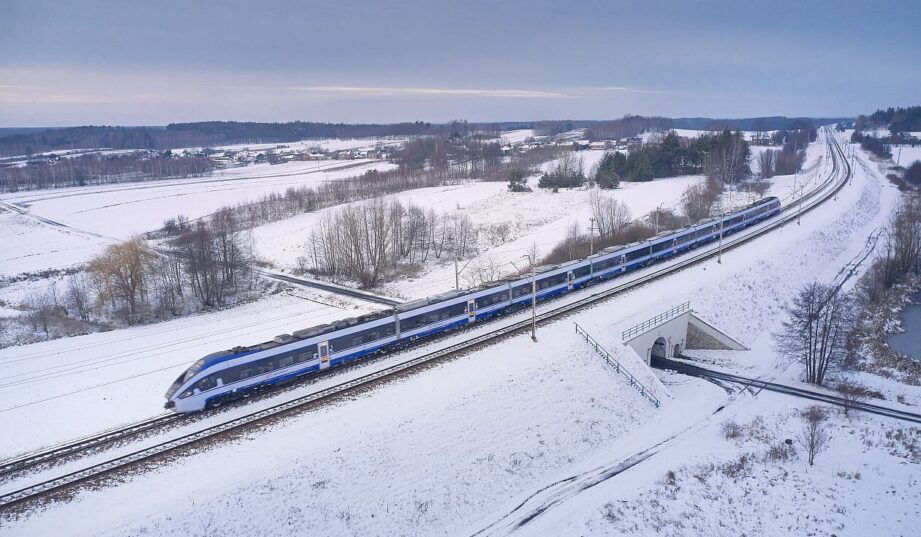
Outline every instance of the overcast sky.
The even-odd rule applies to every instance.
[[[731,117],[767,115],[839,116],[870,112],[879,107],[921,104],[921,1],[662,1],[457,1],[220,1],[84,0],[78,1],[0,0],[0,126],[53,126],[87,124],[160,125],[171,122],[208,120],[388,122],[420,120],[436,122],[459,118],[475,121],[575,118],[602,119],[637,113],[645,115]]]

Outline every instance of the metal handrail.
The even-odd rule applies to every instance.
[[[685,302],[641,323],[634,326],[622,332],[622,340],[625,341],[635,336],[645,332],[657,326],[690,310],[690,302]]]
[[[593,347],[596,352],[600,355],[618,372],[625,376],[633,387],[639,391],[644,396],[653,402],[658,409],[660,402],[643,383],[621,365],[601,344],[585,331],[581,326],[574,322],[576,332],[582,335]]]

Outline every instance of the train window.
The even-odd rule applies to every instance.
[[[524,295],[532,293],[532,285],[530,282],[525,284],[517,286],[513,290],[513,298],[517,298]]]
[[[205,391],[215,387],[216,383],[216,375],[211,375],[200,380],[194,385],[193,389],[197,389],[201,391]]]
[[[506,290],[501,292],[495,293],[481,297],[476,299],[476,307],[484,307],[499,303],[508,300],[508,294]]]
[[[619,262],[619,257],[611,257],[613,258],[606,259],[593,264],[595,271],[601,271],[615,265]]]
[[[294,356],[294,362],[297,363],[301,363],[306,362],[309,358],[310,360],[310,353],[301,353]]]
[[[278,364],[279,368],[284,368],[289,366],[293,364],[294,362],[294,355],[290,355],[279,359]]]
[[[337,350],[342,350],[378,340],[395,334],[395,323],[390,323],[386,325],[374,327],[335,338],[330,341],[330,345]]]
[[[629,252],[626,257],[627,262],[629,262],[645,256],[647,253],[646,249],[640,249]]]
[[[580,278],[589,274],[590,270],[590,266],[586,265],[587,266],[581,267],[573,271],[573,277],[576,278]]]

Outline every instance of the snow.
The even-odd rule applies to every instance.
[[[913,146],[904,145],[900,146],[892,146],[891,151],[893,155],[892,162],[898,162],[903,167],[907,168],[916,161],[921,161],[921,146]]]
[[[259,257],[287,270],[292,270],[297,267],[297,259],[306,253],[305,247],[311,232],[328,215],[342,209],[340,205],[309,213],[307,213],[257,227],[253,231],[256,252]],[[447,186],[417,189],[396,194],[388,198],[404,204],[409,203],[442,213],[470,206],[507,190],[507,184],[495,182],[473,182]]]
[[[777,360],[769,342],[780,320],[779,308],[801,284],[813,278],[828,280],[862,247],[863,237],[885,221],[899,193],[872,169],[859,166],[853,184],[801,220],[723,254],[722,264],[706,261],[538,329],[538,344],[521,334],[355,396],[330,403],[152,470],[125,477],[118,485],[79,492],[71,502],[57,504],[6,523],[7,533],[19,535],[101,535],[189,535],[234,533],[252,535],[368,535],[503,534],[541,535],[654,533],[658,524],[670,534],[740,534],[800,535],[812,530],[839,535],[911,535],[918,526],[918,487],[904,447],[882,433],[896,423],[872,416],[833,419],[833,448],[807,471],[802,458],[780,463],[754,462],[750,479],[732,480],[716,471],[697,484],[691,476],[699,465],[722,464],[746,452],[761,454],[769,445],[755,435],[730,444],[718,434],[721,424],[730,417],[746,425],[762,415],[770,443],[790,436],[801,401],[771,393],[727,392],[705,381],[660,372],[663,407],[656,409],[597,358],[571,326],[576,321],[633,368],[637,359],[619,348],[620,330],[686,300],[704,318],[753,349],[746,352],[701,355],[731,370],[797,384],[796,369]],[[12,430],[25,432],[4,440],[4,453],[35,443],[32,433],[51,441],[76,433],[70,421],[92,420],[96,429],[119,422],[127,412],[139,416],[167,385],[154,385],[152,377],[129,390],[119,387],[112,400],[60,398],[89,413],[41,404],[3,412]],[[70,345],[77,339],[0,351],[0,362],[10,363],[24,351],[46,356],[57,345]],[[87,335],[80,345],[100,344],[108,353],[120,333]],[[667,470],[675,470],[682,488],[672,499],[661,482]],[[604,515],[610,502],[627,509],[614,525]],[[445,345],[495,327],[481,326],[432,345]],[[366,370],[415,355],[418,350],[380,360]],[[188,334],[200,332],[189,319],[174,321]],[[174,342],[173,334],[150,335],[151,341]],[[157,356],[135,362],[148,369]],[[0,392],[4,408],[9,406],[8,391]],[[29,395],[21,388],[15,397],[27,402]]]
[[[514,144],[521,143],[530,138],[534,137],[534,129],[519,129],[517,130],[506,131],[501,133],[500,137],[503,143]]]
[[[217,171],[212,177],[83,187],[3,194],[0,201],[28,208],[32,218],[39,216],[59,222],[62,226],[34,225],[22,216],[0,213],[9,226],[0,230],[4,237],[11,237],[22,250],[12,249],[13,255],[5,247],[0,255],[0,274],[12,274],[64,267],[86,261],[106,244],[160,228],[165,220],[182,214],[190,218],[205,216],[222,207],[257,199],[269,193],[282,193],[290,187],[316,186],[324,182],[358,175],[369,169],[389,169],[390,164],[364,160],[296,162],[273,165],[263,164]]]
[[[589,189],[561,190],[557,193],[536,187],[536,176],[529,181],[535,191],[528,193],[513,193],[508,191],[506,183],[490,183],[476,182],[414,190],[394,195],[392,199],[441,212],[462,211],[476,224],[485,227],[506,222],[511,225],[509,241],[499,244],[490,244],[482,232],[480,237],[481,249],[474,259],[463,260],[462,264],[470,263],[469,276],[477,267],[489,271],[498,266],[503,274],[515,271],[514,265],[534,244],[543,255],[565,237],[572,222],[578,222],[583,232],[587,230],[591,214]],[[258,255],[281,269],[292,270],[298,266],[297,258],[305,255],[305,247],[311,230],[328,212],[340,209],[335,207],[257,227],[253,233]],[[683,176],[642,183],[621,182],[621,188],[611,191],[602,191],[602,195],[613,197],[627,204],[633,217],[640,217],[652,211],[659,205],[670,208],[675,207],[686,188],[703,180],[702,176]],[[401,296],[408,299],[429,296],[453,288],[455,281],[453,259],[441,258],[430,262],[416,278],[397,281],[387,285],[384,292],[391,296]],[[604,151],[584,151],[576,153],[587,173],[603,156]],[[480,283],[471,281],[462,273],[462,284]],[[542,164],[542,169],[551,169],[554,162]]]
[[[322,294],[298,290],[234,308],[155,324],[1,349],[0,360],[4,373],[0,383],[0,413],[4,423],[18,432],[0,439],[0,458],[141,419],[163,412],[164,393],[175,378],[198,358],[207,354],[236,346],[266,341],[280,334],[368,312],[368,305],[358,302],[351,303]]]
[[[101,252],[108,243],[105,239],[63,228],[51,227],[16,213],[0,211],[0,254],[0,278],[23,273],[63,268],[84,262]]]

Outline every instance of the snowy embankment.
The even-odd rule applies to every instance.
[[[762,491],[774,491],[782,509],[746,519],[755,533],[801,534],[826,507],[839,507],[833,495],[858,471],[870,505],[906,501],[906,488],[904,459],[885,435],[873,433],[870,446],[840,429],[825,460],[797,478],[778,479],[804,469],[802,458],[784,462],[780,469],[759,462],[746,482],[729,481],[712,472],[698,486],[682,467],[738,456],[718,435],[720,424],[733,415],[745,424],[764,412],[771,441],[791,434],[789,413],[803,403],[787,397],[743,392],[730,397],[719,387],[697,380],[664,373],[663,407],[657,410],[604,364],[572,329],[574,319],[611,350],[618,348],[620,331],[686,299],[705,318],[754,348],[751,352],[724,354],[724,366],[753,374],[776,371],[780,379],[795,380],[795,374],[778,361],[767,342],[780,319],[778,308],[801,284],[812,278],[830,279],[853,254],[869,231],[884,221],[897,194],[891,186],[859,169],[853,185],[803,218],[802,226],[790,225],[724,254],[722,265],[710,260],[539,329],[537,344],[520,335],[357,396],[286,420],[268,430],[179,460],[154,472],[130,477],[116,487],[82,492],[72,501],[12,522],[8,529],[20,535],[42,535],[65,527],[74,535],[176,535],[230,533],[261,535],[395,535],[470,534],[487,527],[487,534],[501,534],[527,519],[523,534],[580,534],[590,532],[654,531],[648,520],[663,516],[687,524],[685,533],[737,534],[719,523],[738,519],[760,505]],[[910,533],[920,520],[911,498],[898,507],[861,512],[859,506],[831,517],[851,535],[878,522],[883,534]],[[674,511],[656,491],[669,468],[683,488]],[[631,508],[613,522],[604,517],[608,503]],[[799,496],[801,491],[815,491],[821,501]],[[848,512],[861,516],[859,526],[843,516]],[[856,423],[879,429],[874,417]],[[805,511],[798,518],[787,514],[791,510]],[[142,506],[132,498],[149,498]],[[852,476],[837,478],[837,469]]]

